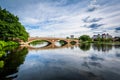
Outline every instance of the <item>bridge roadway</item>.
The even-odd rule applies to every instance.
[[[30,43],[37,40],[44,40],[51,43],[51,44],[55,44],[55,42],[62,40],[67,42],[67,44],[70,44],[71,40],[72,41],[76,42],[76,44],[79,44],[79,40],[75,39],[71,39],[61,38],[47,37],[32,37],[28,38],[28,41],[26,42],[20,42],[20,44],[25,45],[29,45],[29,43]]]

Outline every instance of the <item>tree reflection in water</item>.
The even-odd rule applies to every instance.
[[[94,44],[96,43],[92,44],[92,48],[95,50],[105,52],[111,50],[113,46],[111,45],[113,44]]]
[[[81,50],[86,51],[90,50],[90,49],[92,45],[92,49],[95,50],[105,52],[109,51],[113,49],[113,47],[117,49],[117,48],[120,49],[120,45],[107,44],[103,44],[93,43],[94,44],[86,43],[82,43],[78,46]]]
[[[9,49],[13,47],[11,47],[9,48],[8,48],[4,51],[7,53],[7,57],[6,55],[3,60],[4,62],[4,67],[0,69],[0,79],[3,80],[9,80],[7,79],[11,80],[16,77],[17,77],[17,74],[14,73],[17,73],[18,72],[18,68],[22,63],[23,65],[23,63],[28,52],[27,48],[21,48],[23,49],[17,48],[18,49],[13,48],[15,49]],[[16,75],[8,76],[12,74],[15,74]]]
[[[79,48],[84,51],[86,51],[90,50],[90,45],[92,44],[88,43],[83,43],[79,45]]]

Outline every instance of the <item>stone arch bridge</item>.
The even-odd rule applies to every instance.
[[[20,42],[20,44],[25,45],[29,45],[29,43],[30,43],[37,40],[44,40],[52,44],[55,44],[55,42],[62,40],[66,42],[68,43],[66,44],[71,44],[69,43],[73,41],[77,43],[75,44],[79,44],[79,40],[75,39],[71,39],[61,38],[47,37],[32,37],[30,38],[29,38],[27,42]]]

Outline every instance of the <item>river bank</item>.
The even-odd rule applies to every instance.
[[[120,45],[120,42],[107,42],[95,41],[82,41],[84,42],[80,42],[80,44],[86,44],[90,43],[99,44],[106,44],[117,45],[117,44]]]

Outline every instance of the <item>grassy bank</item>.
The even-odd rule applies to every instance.
[[[80,43],[95,43],[92,41],[80,41]]]
[[[101,44],[115,44],[118,45],[116,44],[120,45],[120,42],[103,42],[95,41],[92,43]]]
[[[100,41],[82,41],[79,43],[89,43],[102,44],[120,44],[120,42],[106,42],[102,41],[104,42]]]

